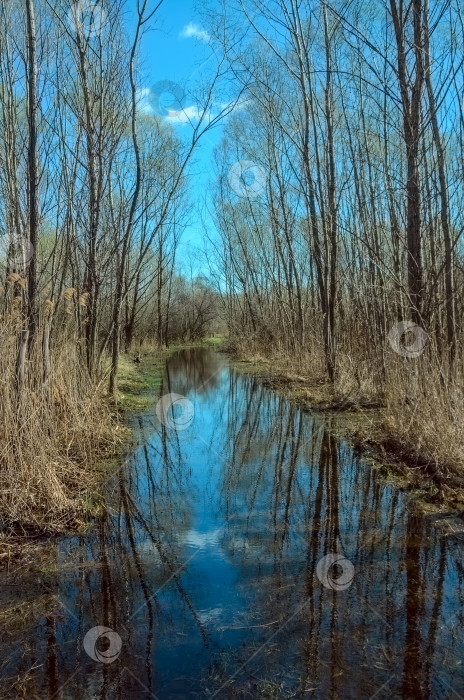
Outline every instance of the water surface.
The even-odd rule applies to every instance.
[[[462,667],[464,579],[462,539],[437,526],[432,517],[419,516],[408,494],[400,491],[332,434],[334,418],[309,415],[265,388],[251,376],[238,373],[219,355],[207,349],[183,350],[167,361],[161,395],[173,392],[187,397],[195,409],[192,425],[180,431],[161,424],[154,409],[160,396],[153,396],[153,409],[133,418],[138,444],[106,486],[108,507],[89,534],[61,541],[56,548],[56,563],[22,588],[16,572],[6,574],[0,584],[1,597],[19,605],[26,600],[32,605],[13,628],[4,629],[0,643],[0,682],[4,696],[68,700],[211,698],[418,698],[461,698],[464,694],[464,672]],[[322,584],[316,570],[319,560],[330,552],[342,555],[353,565],[353,578],[338,591]],[[110,664],[92,659],[84,648],[85,633],[99,625],[115,631],[116,648],[102,637],[94,647],[101,654],[117,652],[117,638],[123,646]],[[343,564],[331,570],[335,581],[347,572]]]

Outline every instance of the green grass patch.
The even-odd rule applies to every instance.
[[[167,358],[179,350],[195,347],[209,347],[217,350],[224,341],[224,337],[216,336],[194,344],[173,345],[166,349],[156,350],[142,355],[140,363],[134,362],[134,356],[126,355],[121,355],[119,360],[118,381],[118,392],[117,409],[123,412],[138,413],[148,409],[159,397],[163,379],[165,365]]]
[[[121,356],[119,361],[118,382],[118,398],[117,403],[118,409],[124,412],[140,412],[148,408],[158,394],[162,384],[166,358],[175,350],[171,348],[168,350],[164,350],[142,357],[140,363],[135,363],[131,356]]]
[[[214,336],[198,343],[196,346],[203,347],[210,347],[218,349],[225,342],[226,338],[225,336]]]

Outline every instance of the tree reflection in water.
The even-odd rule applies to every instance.
[[[33,589],[46,600],[46,608],[4,637],[1,672],[6,694],[45,698],[179,698],[187,697],[444,698],[463,691],[462,648],[463,576],[461,542],[416,513],[406,494],[387,484],[380,472],[358,459],[347,445],[333,437],[333,418],[308,415],[264,388],[255,378],[237,373],[217,354],[199,349],[179,352],[168,361],[160,395],[173,392],[187,396],[195,408],[195,420],[188,430],[177,432],[160,424],[153,410],[133,418],[140,443],[108,484],[105,507],[90,534],[59,543],[54,567],[43,573]],[[101,624],[119,633],[123,643],[121,655],[113,664],[98,664],[87,656],[82,643],[88,629]],[[318,561],[327,553],[340,552],[354,564],[355,574],[351,587],[338,591],[323,587],[315,574]],[[2,583],[2,593],[18,585],[31,589],[32,582],[12,572]]]

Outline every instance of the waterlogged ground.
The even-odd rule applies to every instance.
[[[463,539],[436,523],[436,516],[423,517],[416,512],[408,494],[399,491],[331,434],[331,418],[306,414],[227,365],[226,361],[209,349],[183,350],[168,360],[161,394],[153,397],[153,409],[133,418],[140,445],[107,485],[108,510],[88,535],[59,542],[51,561],[32,579],[12,570],[1,579],[0,594],[11,614],[4,616],[0,645],[0,697],[83,700],[205,698],[418,698],[454,699],[464,697],[463,636],[464,586]],[[186,397],[189,402],[158,418],[154,410],[159,397],[170,392]],[[324,564],[329,553],[341,557],[329,570]]]

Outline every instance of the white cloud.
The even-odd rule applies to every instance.
[[[137,108],[140,113],[149,114],[153,113],[152,107],[150,103],[151,91],[149,88],[141,88],[137,90],[137,94],[136,98],[137,102]]]
[[[218,104],[219,110],[230,110],[234,112],[234,113],[242,111],[248,108],[248,106],[252,104],[252,99],[241,96],[236,102],[223,102]]]
[[[236,103],[219,102],[208,109],[204,115],[203,109],[196,105],[192,105],[178,110],[171,108],[167,105],[163,108],[162,117],[173,125],[181,126],[198,122],[202,117],[205,121],[205,125],[221,112],[229,110],[233,107],[232,111],[237,112],[247,108],[250,100],[242,98]],[[137,109],[140,114],[158,114],[157,110],[154,108],[153,95],[153,91],[148,88],[141,88],[137,90]]]
[[[170,110],[165,119],[171,122],[171,123],[180,125],[184,124],[188,124],[192,122],[197,121],[202,117],[203,111],[196,106],[194,104],[193,106],[187,107],[181,110]],[[206,120],[208,120],[209,114],[206,115]]]
[[[196,24],[191,22],[185,26],[179,34],[179,39],[193,38],[206,43],[210,40],[210,36],[208,32],[200,27]]]
[[[242,96],[242,98],[241,96],[235,105],[234,110],[235,111],[242,111],[248,108],[253,102],[252,98],[247,98]]]

